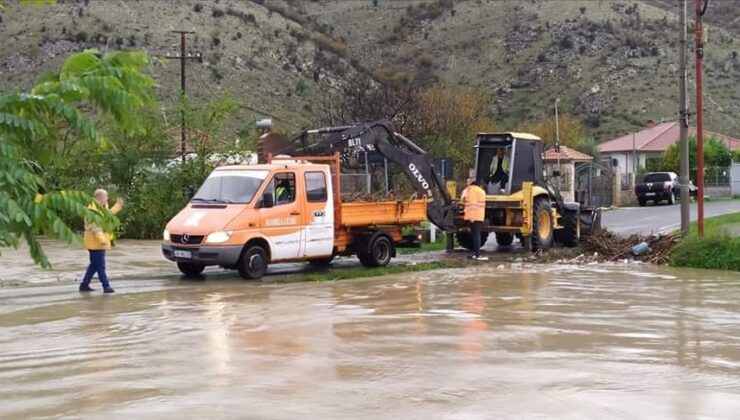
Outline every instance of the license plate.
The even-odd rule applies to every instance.
[[[656,194],[657,193],[650,192],[645,194],[647,196],[655,196]]]
[[[182,258],[191,259],[192,257],[192,252],[190,251],[178,250],[174,250],[173,255],[174,253],[174,257],[178,258]]]

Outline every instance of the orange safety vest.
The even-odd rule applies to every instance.
[[[464,220],[469,221],[483,221],[485,218],[485,209],[486,193],[482,188],[476,185],[469,185],[463,193],[464,211]]]

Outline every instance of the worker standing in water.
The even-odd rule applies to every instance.
[[[100,227],[87,221],[85,223],[84,244],[89,253],[89,257],[90,263],[85,273],[79,288],[79,292],[89,292],[95,290],[90,287],[90,281],[96,272],[102,285],[104,293],[115,293],[114,289],[110,285],[107,276],[105,259],[107,250],[111,249],[112,233],[103,231],[104,230]],[[116,214],[123,208],[123,201],[121,197],[117,199],[116,203],[112,208],[108,209],[108,195],[106,190],[102,189],[97,189],[94,194],[94,201],[87,207],[94,211],[109,210],[112,214]]]
[[[471,227],[471,233],[473,249],[473,253],[470,257],[471,259],[484,261],[489,259],[480,255],[481,239],[481,234],[483,223],[485,216],[485,208],[486,194],[475,178],[470,177],[467,181],[467,186],[462,195],[464,206],[464,220],[469,222]]]

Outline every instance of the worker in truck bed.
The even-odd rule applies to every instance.
[[[464,220],[470,223],[473,253],[470,257],[471,259],[484,261],[489,258],[480,256],[481,234],[485,213],[486,192],[480,186],[479,182],[472,177],[467,180],[467,186],[462,195],[464,207]]]

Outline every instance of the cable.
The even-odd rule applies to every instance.
[[[700,16],[704,16],[705,13],[708,7],[709,0],[703,0],[703,6],[700,13]]]

